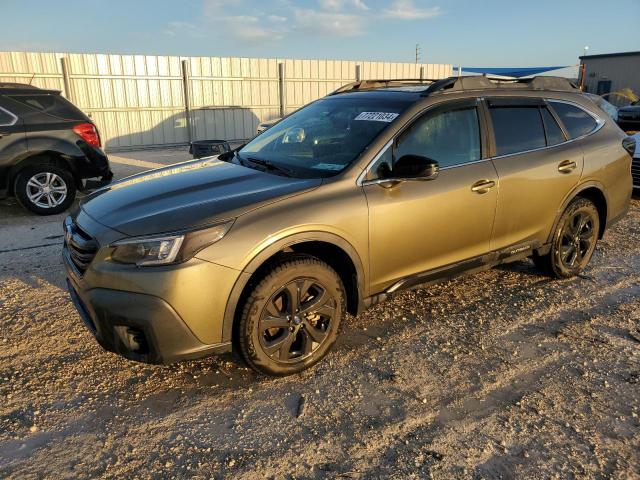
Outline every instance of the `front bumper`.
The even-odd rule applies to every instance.
[[[231,344],[206,345],[200,342],[187,327],[179,316],[166,302],[161,299],[147,295],[99,288],[81,292],[71,279],[67,279],[67,286],[72,300],[85,325],[103,348],[129,359],[145,363],[166,364],[231,351]]]
[[[85,325],[103,348],[129,359],[146,363],[165,364],[231,351],[231,343],[221,341],[223,313],[216,306],[227,299],[212,299],[211,291],[204,299],[199,284],[215,288],[207,262],[202,262],[173,271],[157,269],[137,269],[142,271],[125,273],[109,271],[110,265],[99,261],[84,273],[80,273],[71,259],[68,247],[64,245],[63,259],[67,274],[67,286],[72,300]],[[141,284],[149,285],[147,293],[136,286],[136,279]],[[203,340],[203,332],[219,339]],[[220,274],[219,267],[209,264]],[[225,289],[221,288],[219,293],[223,296]]]

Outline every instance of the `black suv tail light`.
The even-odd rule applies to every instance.
[[[622,142],[623,147],[633,157],[636,149],[636,142],[635,138],[631,137],[626,137]]]
[[[82,123],[73,127],[73,131],[78,135],[85,141],[90,145],[94,147],[101,147],[101,141],[98,130],[93,124],[89,123]]]

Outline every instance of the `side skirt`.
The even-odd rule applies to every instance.
[[[542,245],[528,242],[516,245],[500,250],[435,269],[419,273],[400,279],[382,292],[364,299],[363,304],[367,308],[390,298],[395,294],[404,290],[427,286],[452,279],[459,276],[471,274],[490,269],[498,265],[518,261],[530,257],[533,253],[544,254],[550,250],[550,244]]]

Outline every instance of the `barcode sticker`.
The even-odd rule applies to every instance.
[[[380,112],[362,112],[354,120],[370,121],[391,122],[399,115],[398,113]]]

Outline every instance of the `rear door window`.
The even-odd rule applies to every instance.
[[[535,105],[529,106],[492,106],[489,108],[494,131],[496,146],[496,156],[511,154],[546,147],[545,132],[539,107]]]
[[[596,120],[588,113],[582,109],[576,106],[561,102],[550,101],[550,103],[564,125],[571,138],[577,138],[588,134],[595,130],[597,126]]]
[[[80,120],[85,118],[84,114],[76,107],[64,98],[56,94],[23,94],[21,95],[9,95],[8,97],[13,100],[34,110],[63,119],[69,119]]]

